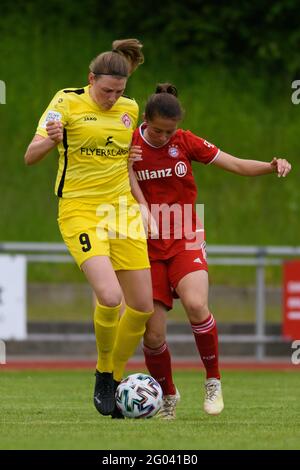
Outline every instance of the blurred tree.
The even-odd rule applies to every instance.
[[[110,0],[109,2],[101,0],[73,0],[69,2],[62,2],[58,0],[29,0],[25,2],[21,0],[2,0],[0,26],[5,24],[5,18],[9,15],[13,15],[17,26],[27,20],[31,22],[39,22],[46,28],[52,28],[62,24],[74,28],[79,25],[92,31],[98,28],[113,32],[115,37],[138,37],[147,42],[159,53],[178,54],[178,61],[182,64],[201,61],[222,63],[231,66],[238,64],[280,75],[288,75],[293,78],[300,74],[298,52],[300,41],[300,32],[298,16],[299,0],[239,0],[187,0],[183,2],[179,0],[152,0],[151,3],[138,0]]]

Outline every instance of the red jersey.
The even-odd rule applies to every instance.
[[[212,163],[219,155],[219,149],[214,145],[188,131],[178,129],[166,144],[160,147],[155,147],[148,143],[142,134],[147,125],[143,124],[134,132],[132,144],[142,146],[142,160],[134,162],[133,169],[145,198],[158,225],[159,235],[158,239],[148,238],[148,248],[150,260],[167,259],[186,249],[186,243],[191,241],[195,236],[196,231],[204,232],[197,220],[195,206],[197,195],[197,189],[192,171],[192,161],[197,161],[206,164]],[[202,242],[205,236],[202,232]]]

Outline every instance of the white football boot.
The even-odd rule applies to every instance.
[[[214,378],[210,378],[205,381],[205,388],[204,411],[211,415],[217,415],[221,413],[224,407],[221,384],[220,380]]]
[[[156,417],[163,420],[174,420],[176,417],[176,407],[178,403],[180,400],[180,394],[177,388],[176,389],[176,394],[174,395],[164,395],[163,399],[163,403],[161,408],[155,417]]]

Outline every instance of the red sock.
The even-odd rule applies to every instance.
[[[150,374],[159,382],[162,388],[164,395],[176,395],[176,390],[175,386],[173,382],[172,373],[170,352],[169,351],[168,346],[165,342],[160,348],[154,349],[148,347],[144,345],[143,349],[145,360],[145,362]]]
[[[195,339],[198,350],[206,370],[206,378],[215,378],[220,379],[220,374],[218,360],[218,336],[216,324],[215,319],[211,313],[208,318],[204,321],[197,324],[191,322],[192,329]]]

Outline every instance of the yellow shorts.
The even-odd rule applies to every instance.
[[[65,199],[61,198],[59,202],[58,220],[59,228],[65,243],[79,267],[89,258],[102,255],[110,257],[114,270],[136,270],[150,268],[147,249],[147,242],[138,203],[130,196],[122,196],[117,203],[101,203],[90,200],[84,200],[80,198]]]

